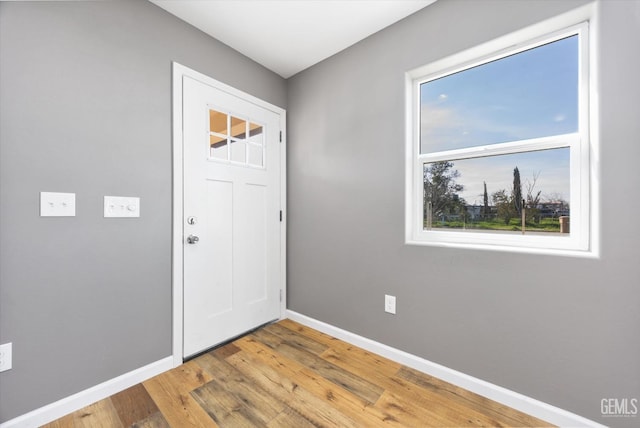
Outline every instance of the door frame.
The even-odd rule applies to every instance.
[[[175,368],[183,363],[183,313],[184,267],[183,263],[184,251],[183,239],[184,209],[183,189],[184,181],[183,147],[183,78],[188,77],[245,100],[280,115],[281,144],[280,158],[280,206],[283,214],[280,235],[280,287],[281,292],[280,309],[280,319],[286,318],[286,231],[287,227],[286,204],[286,110],[269,103],[173,61],[172,66],[172,119],[173,131],[172,218],[172,342],[173,364]]]

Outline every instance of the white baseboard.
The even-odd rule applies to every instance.
[[[521,394],[465,374],[419,357],[358,335],[287,309],[287,318],[314,329],[399,363],[435,377],[522,412],[543,420],[555,425],[565,427],[594,427],[602,428],[606,426],[575,414]]]
[[[92,387],[20,416],[0,424],[0,428],[30,428],[43,425],[89,405],[97,401],[101,400],[157,375],[173,368],[173,357],[167,357]]]

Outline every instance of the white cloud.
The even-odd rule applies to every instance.
[[[434,151],[445,150],[521,139],[520,136],[527,132],[520,126],[505,123],[498,123],[490,117],[479,117],[476,111],[466,111],[462,114],[458,109],[445,107],[446,104],[438,105],[424,103],[421,107],[421,139],[426,148],[428,143],[428,151]]]

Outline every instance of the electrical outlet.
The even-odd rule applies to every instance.
[[[12,368],[12,343],[8,343],[0,345],[0,372],[8,370]]]
[[[396,297],[394,296],[389,295],[385,295],[385,312],[393,314],[396,314]]]

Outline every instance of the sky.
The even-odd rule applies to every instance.
[[[421,84],[421,153],[427,153],[578,132],[578,36],[572,36],[530,50]],[[470,204],[482,204],[483,181],[486,181],[489,195],[501,189],[512,190],[513,170],[517,165],[520,171],[523,194],[526,194],[526,182],[537,176],[535,191],[542,190],[542,200],[558,197],[569,202],[569,148],[455,161],[453,167],[461,173],[458,181],[466,188],[459,194]]]

